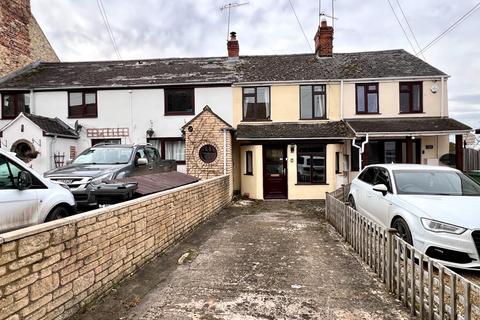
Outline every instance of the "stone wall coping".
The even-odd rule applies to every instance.
[[[8,232],[0,235],[0,244],[20,239],[29,236],[64,226],[71,225],[83,220],[101,215],[102,214],[134,205],[163,196],[202,185],[217,180],[227,177],[229,175],[224,175],[200,181],[168,190],[156,193],[110,206],[78,214],[62,219],[32,226]]]

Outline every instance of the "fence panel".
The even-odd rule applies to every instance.
[[[351,246],[364,262],[370,266],[372,270],[382,282],[384,282],[388,291],[396,296],[410,311],[411,315],[423,319],[459,319],[463,320],[480,319],[480,287],[417,250],[403,240],[396,236],[396,230],[383,228],[367,218],[349,206],[347,200],[349,186],[347,185],[331,193],[327,193],[326,200],[326,219]]]

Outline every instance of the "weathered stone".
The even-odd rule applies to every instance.
[[[27,237],[19,240],[18,249],[18,253],[19,257],[23,257],[39,251],[48,247],[49,246],[50,234],[49,232],[44,232],[39,234]]]
[[[8,273],[0,278],[0,287],[10,283],[20,278],[21,278],[29,273],[29,269],[26,267],[23,268],[9,273]]]
[[[52,233],[52,245],[63,244],[61,243],[67,242],[66,241],[74,238],[76,234],[76,226],[74,225],[67,225],[54,229]]]
[[[0,245],[1,251],[1,252],[5,252],[12,251],[16,249],[17,243],[16,241],[14,241],[10,242],[4,243]]]
[[[89,287],[95,282],[95,275],[93,269],[92,271],[84,275],[73,281],[73,293],[76,295],[84,291]]]
[[[34,263],[42,259],[43,255],[40,251],[39,253],[34,254],[21,259],[15,261],[9,264],[8,267],[11,270],[15,270],[20,269],[20,268]]]
[[[0,265],[3,265],[15,260],[17,257],[15,252],[14,251],[10,251],[8,252],[4,252],[0,254]]]
[[[39,280],[32,284],[30,298],[31,296],[32,301],[34,301],[44,296],[59,287],[60,284],[59,275],[56,273],[44,278]]]
[[[32,313],[38,309],[44,306],[52,300],[52,294],[49,294],[34,302],[30,302],[27,306],[20,311],[20,315],[24,317]]]
[[[8,295],[13,293],[33,283],[39,278],[39,274],[38,273],[34,273],[22,278],[19,280],[6,286],[5,289],[5,295]]]

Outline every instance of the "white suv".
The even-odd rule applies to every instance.
[[[75,213],[75,203],[74,198],[67,186],[52,181],[43,177],[31,169],[21,160],[16,157],[11,153],[0,150],[0,233],[65,217]]]

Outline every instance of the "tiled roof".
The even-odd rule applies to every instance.
[[[58,118],[51,118],[30,114],[25,113],[23,114],[40,128],[47,134],[52,135],[60,135],[65,137],[78,138],[78,134],[71,128],[66,124]]]
[[[274,122],[266,124],[262,123],[263,124],[239,124],[237,127],[237,140],[266,140],[273,139],[277,140],[286,139],[308,139],[349,138],[354,137],[354,134],[344,121],[331,121],[327,122],[304,123],[294,122]]]
[[[423,132],[464,131],[472,130],[472,128],[456,120],[450,118],[430,117],[417,117],[418,118],[372,119],[346,119],[347,122],[356,133],[394,133]]]
[[[425,76],[444,76],[444,73],[404,50],[387,50],[382,51],[347,53],[335,53],[333,57],[317,59],[313,53],[302,54],[252,56],[242,56],[236,61],[229,61],[227,57],[179,58],[125,61],[42,63],[0,80],[0,89],[31,88],[122,87],[211,83],[228,85],[238,82],[308,81],[313,80],[354,79]]]

